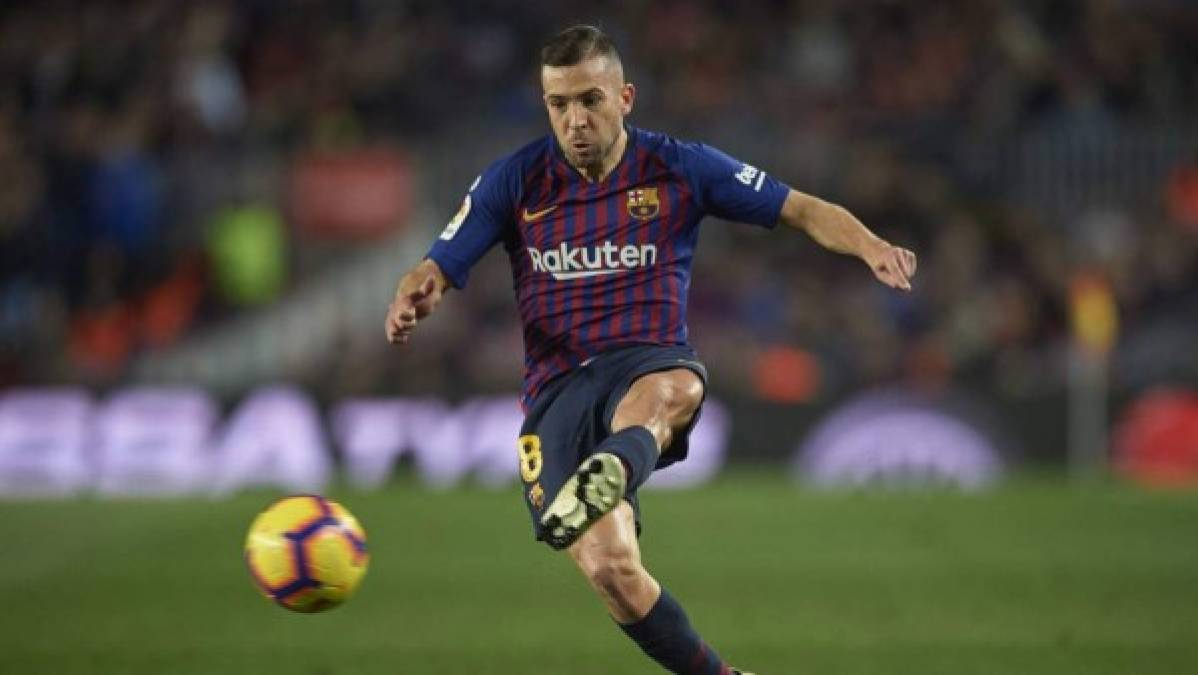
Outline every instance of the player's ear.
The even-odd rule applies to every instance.
[[[626,115],[630,114],[632,110],[636,92],[635,86],[631,83],[624,83],[621,88],[620,93],[621,108],[622,114]]]

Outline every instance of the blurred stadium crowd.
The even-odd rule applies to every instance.
[[[1180,1],[900,1],[530,3],[409,1],[71,2],[6,3],[0,17],[0,386],[70,380],[102,385],[128,381],[134,361],[146,353],[167,352],[210,329],[269,306],[386,237],[402,238],[408,248],[426,246],[453,211],[475,172],[545,130],[536,77],[536,48],[544,37],[575,21],[597,22],[615,36],[639,96],[632,123],[715,144],[803,189],[843,203],[874,228],[922,256],[917,290],[907,297],[885,291],[854,261],[827,254],[803,238],[708,221],[699,250],[691,302],[691,334],[724,391],[782,402],[806,401],[883,382],[976,383],[1011,395],[1060,388],[1066,366],[1071,282],[1082,272],[1110,282],[1123,324],[1115,378],[1131,388],[1170,377],[1198,381],[1198,21],[1198,5]],[[365,394],[433,387],[451,394],[514,388],[520,363],[519,336],[503,256],[492,255],[463,295],[412,357],[387,351],[380,328],[391,286],[374,289],[376,321],[343,325],[337,341],[292,366],[291,379]],[[367,147],[399,151],[412,185],[392,230],[365,241],[298,227],[289,180],[301,156],[358,152]]]

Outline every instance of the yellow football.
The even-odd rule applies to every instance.
[[[245,542],[245,559],[255,585],[265,597],[290,610],[307,613],[324,611],[340,605],[351,597],[363,578],[369,563],[365,532],[356,518],[339,503],[315,495],[286,496],[271,504],[253,520]]]

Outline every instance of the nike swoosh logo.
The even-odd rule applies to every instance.
[[[530,212],[526,207],[523,212],[523,218],[526,223],[534,222],[539,219],[558,208],[558,206],[554,205],[542,210]]]

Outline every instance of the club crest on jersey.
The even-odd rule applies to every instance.
[[[659,213],[660,205],[658,194],[658,188],[639,188],[627,191],[627,207],[630,215],[639,219],[646,220],[654,217]]]

